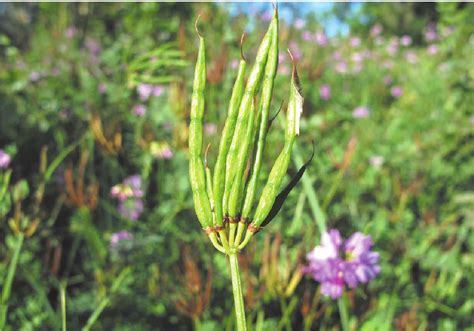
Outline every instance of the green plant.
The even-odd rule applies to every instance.
[[[259,47],[254,65],[249,75],[245,88],[243,82],[246,65],[246,61],[242,51],[237,78],[233,89],[226,121],[222,136],[213,179],[207,161],[207,149],[204,164],[202,158],[203,137],[204,93],[206,82],[205,43],[196,26],[200,43],[196,65],[189,126],[189,171],[196,213],[201,225],[216,249],[228,256],[231,274],[237,325],[237,330],[246,330],[245,312],[237,257],[240,250],[244,248],[256,232],[269,223],[278,212],[289,193],[301,177],[308,163],[305,164],[285,188],[280,192],[283,180],[288,168],[295,139],[299,132],[299,125],[303,104],[294,58],[288,105],[284,146],[273,166],[254,213],[252,209],[261,167],[265,142],[270,123],[269,113],[278,61],[278,12],[276,8],[270,25]],[[257,99],[260,94],[260,101],[257,107]],[[241,241],[245,230],[245,238]]]

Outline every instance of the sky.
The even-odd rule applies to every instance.
[[[315,13],[317,17],[320,17],[323,26],[326,33],[329,37],[339,34],[346,35],[349,31],[349,27],[345,23],[340,21],[333,15],[326,17],[322,16],[332,10],[337,3],[322,2],[316,3],[302,2],[304,3],[279,3],[279,14],[280,18],[290,24],[295,19],[294,12],[290,7],[291,6],[295,7],[298,12],[298,18],[304,18],[309,13]],[[228,9],[233,16],[243,12],[251,17],[252,14],[264,12],[265,10],[272,11],[272,5],[268,2],[257,2],[247,3],[243,2],[235,3],[226,3],[220,4]],[[360,8],[360,4],[354,4],[352,10],[356,10]],[[251,30],[253,22],[250,22],[249,30]]]

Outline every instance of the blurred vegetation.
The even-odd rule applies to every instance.
[[[58,330],[66,321],[68,329],[119,330],[187,330],[193,327],[205,330],[232,330],[234,325],[230,284],[225,258],[214,251],[199,228],[193,209],[188,179],[186,142],[189,101],[197,46],[193,20],[201,13],[201,31],[208,41],[208,75],[206,140],[217,146],[236,69],[232,66],[240,56],[240,34],[253,22],[243,49],[250,59],[267,25],[265,12],[231,15],[222,4],[144,3],[11,4],[0,4],[0,148],[12,156],[10,167],[0,170],[0,281],[2,285],[2,310],[8,301],[5,330]],[[351,26],[351,34],[326,37],[320,16],[312,15],[301,26],[292,21],[281,24],[281,59],[272,108],[275,114],[282,100],[287,100],[291,65],[285,51],[289,46],[297,58],[305,100],[304,112],[295,163],[311,154],[311,141],[315,140],[316,156],[299,187],[293,191],[276,220],[240,255],[248,318],[258,330],[341,329],[336,303],[320,296],[317,283],[308,277],[291,281],[309,251],[319,242],[318,222],[340,230],[346,237],[357,230],[371,235],[381,256],[381,274],[368,286],[347,292],[352,330],[472,330],[474,303],[474,232],[474,52],[474,5],[445,3],[429,4],[365,4],[356,12],[341,4],[334,5],[334,13]],[[143,198],[120,202],[111,195],[111,188],[133,175],[140,175]],[[263,171],[267,171],[282,145],[282,121],[274,121]],[[17,265],[9,294],[7,274]],[[131,207],[139,214],[138,221],[123,210]],[[365,107],[368,116],[357,116],[356,107]],[[330,87],[329,97],[320,91],[323,84]],[[286,8],[299,12],[294,4]]]

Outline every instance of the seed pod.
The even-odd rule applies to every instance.
[[[216,224],[215,215],[214,211],[215,207],[214,197],[212,185],[212,176],[211,171],[208,165],[208,154],[211,144],[209,143],[206,148],[204,155],[205,174],[206,182],[206,190],[208,197],[210,201],[210,205],[213,219],[212,218],[212,223],[214,227]]]
[[[259,126],[260,126],[259,131],[256,154],[251,177],[246,192],[245,202],[242,213],[242,218],[250,218],[251,209],[253,205],[254,197],[262,162],[264,147],[269,126],[269,111],[273,92],[274,80],[276,75],[278,63],[278,16],[276,10],[272,19],[272,23],[275,29],[272,36],[271,44],[265,69],[265,73],[262,88],[262,94],[260,108],[261,116]]]
[[[243,57],[242,46],[244,35],[242,35],[241,42],[241,51],[242,57],[238,69],[237,77],[233,88],[228,110],[228,114],[226,120],[222,134],[216,164],[214,170],[214,177],[213,186],[215,206],[215,218],[217,226],[222,226],[223,222],[222,200],[224,193],[225,181],[226,161],[228,150],[232,141],[239,108],[244,90],[244,82],[246,66],[245,58]]]
[[[282,191],[278,194],[272,207],[269,213],[265,219],[260,226],[263,227],[269,224],[278,213],[283,205],[284,202],[293,188],[295,187],[303,175],[307,167],[311,162],[314,156],[315,150],[313,142],[313,150],[311,155],[309,159],[302,165],[298,171],[292,178]]]
[[[237,170],[235,166],[239,154],[239,150],[242,146],[242,142],[246,135],[250,112],[254,97],[264,71],[271,42],[271,38],[274,30],[274,24],[270,24],[269,28],[262,41],[257,52],[256,61],[250,73],[240,107],[232,141],[227,157],[226,164],[225,185],[223,205],[223,209],[224,213],[228,213],[228,200],[234,179],[241,177],[235,175]]]
[[[199,34],[196,20],[196,30],[199,36],[200,40],[198,55],[196,65],[190,114],[189,137],[189,170],[191,186],[193,194],[194,205],[199,222],[203,228],[212,226],[212,213],[209,198],[206,191],[206,185],[204,168],[201,156],[202,152],[203,132],[204,97],[204,93],[206,82],[205,45],[203,37]]]
[[[259,227],[269,213],[274,203],[282,182],[287,170],[291,157],[291,153],[295,138],[299,133],[299,123],[304,99],[301,95],[300,86],[295,64],[293,59],[293,69],[290,94],[287,112],[287,122],[285,136],[285,144],[282,151],[278,157],[271,171],[267,182],[262,192],[261,197],[254,216],[253,225]]]
[[[229,216],[234,217],[240,216],[241,199],[244,185],[245,186],[244,173],[249,155],[249,151],[253,144],[254,137],[255,127],[254,123],[257,116],[255,112],[255,102],[253,102],[250,112],[249,121],[245,135],[245,137],[240,141],[241,147],[238,152],[237,162],[234,166],[236,169],[235,176],[229,197],[228,208]]]

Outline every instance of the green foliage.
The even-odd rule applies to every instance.
[[[252,60],[268,25],[258,11],[255,20],[245,15],[230,16],[225,6],[212,4],[130,3],[105,4],[91,3],[65,4],[7,4],[0,20],[0,148],[13,157],[9,167],[0,169],[0,276],[3,309],[8,306],[5,330],[54,330],[62,328],[61,288],[65,288],[67,329],[78,330],[89,324],[92,330],[189,330],[200,322],[201,330],[234,330],[227,261],[210,247],[195,217],[188,175],[188,128],[194,63],[198,48],[193,21],[201,13],[200,33],[206,38],[207,64],[203,145],[212,144],[207,163],[214,170],[219,141],[240,60],[240,33],[251,25],[243,51]],[[287,176],[281,178],[284,187],[315,148],[314,159],[276,218],[255,239],[242,252],[241,270],[248,321],[253,330],[286,329],[341,329],[337,303],[319,295],[318,284],[307,276],[295,280],[295,288],[287,286],[304,262],[304,255],[317,244],[323,228],[338,228],[345,237],[358,230],[371,235],[381,258],[381,273],[369,285],[347,292],[349,328],[360,330],[384,329],[459,330],[472,328],[473,300],[474,141],[473,137],[474,71],[472,52],[474,6],[470,4],[438,3],[421,10],[416,4],[363,4],[359,13],[339,11],[352,28],[350,35],[330,37],[328,46],[313,37],[325,24],[318,16],[311,17],[302,29],[280,20],[280,60],[268,116],[273,117],[283,99],[287,103],[292,63],[283,50],[289,47],[295,57],[305,100],[304,111]],[[255,197],[259,195],[284,143],[285,116],[280,113],[268,132]],[[142,196],[121,200],[111,195],[111,189],[133,175],[140,175]],[[182,299],[198,310],[185,316],[179,308]],[[435,23],[436,38],[430,42],[425,36],[428,23]],[[359,118],[352,114],[357,107],[368,107],[368,116]],[[412,45],[402,46],[399,37],[408,33],[413,39]],[[378,23],[383,27],[379,37],[371,36],[371,27]],[[196,267],[184,264],[185,246]],[[324,84],[331,87],[327,98],[319,90]],[[123,230],[134,236],[132,240],[117,236]],[[299,7],[281,4],[279,13]],[[136,222],[130,212],[139,210],[143,207]],[[399,44],[393,52],[388,48],[395,39]],[[213,286],[210,295],[206,296],[207,281]],[[390,91],[400,86],[402,95]],[[6,29],[5,21],[18,31]],[[146,107],[143,116],[137,106]]]

